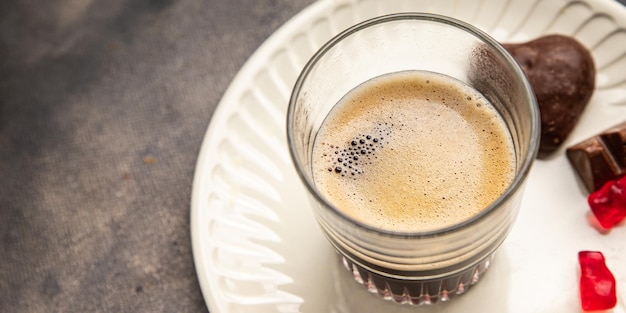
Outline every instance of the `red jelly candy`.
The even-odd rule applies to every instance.
[[[591,210],[603,228],[609,229],[619,223],[626,218],[626,176],[622,176],[620,179],[610,181],[604,184],[602,188],[590,194],[588,198],[588,202]]]
[[[593,251],[580,251],[578,257],[581,270],[580,283],[580,293],[582,309],[585,311],[590,311],[607,310],[613,308],[617,304],[616,291],[616,282],[614,277],[606,265],[604,256],[601,252]]]

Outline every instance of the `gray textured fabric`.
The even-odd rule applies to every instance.
[[[200,144],[219,99],[241,66],[269,35],[312,0],[256,0],[252,1],[182,0],[58,0],[0,1],[0,312],[206,312],[194,269],[190,243],[189,214],[192,179]]]

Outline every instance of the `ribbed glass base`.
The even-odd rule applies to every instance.
[[[426,305],[448,301],[464,293],[473,285],[477,283],[489,267],[493,259],[493,254],[475,266],[460,273],[443,279],[433,280],[403,280],[386,277],[379,274],[373,273],[350,261],[342,256],[342,262],[346,269],[351,272],[356,282],[366,287],[367,290],[380,296],[386,300],[391,300],[400,304],[421,305]]]

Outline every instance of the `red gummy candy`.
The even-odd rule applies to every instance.
[[[597,251],[580,251],[578,257],[581,270],[580,283],[580,293],[582,309],[586,311],[608,310],[616,306],[617,301],[616,292],[616,282],[613,275],[605,264],[605,259],[602,253]]]
[[[610,181],[604,184],[602,188],[590,194],[588,198],[588,202],[591,210],[603,228],[609,229],[619,223],[626,218],[626,176],[622,176],[620,179]]]

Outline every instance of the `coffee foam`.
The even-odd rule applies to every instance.
[[[319,192],[339,209],[356,219],[379,228],[404,232],[426,231],[453,225],[474,216],[500,196],[514,176],[514,161],[512,141],[503,121],[497,112],[483,96],[473,89],[449,77],[427,72],[412,71],[390,74],[373,79],[354,89],[340,101],[326,119],[316,139],[314,151],[314,179]]]

